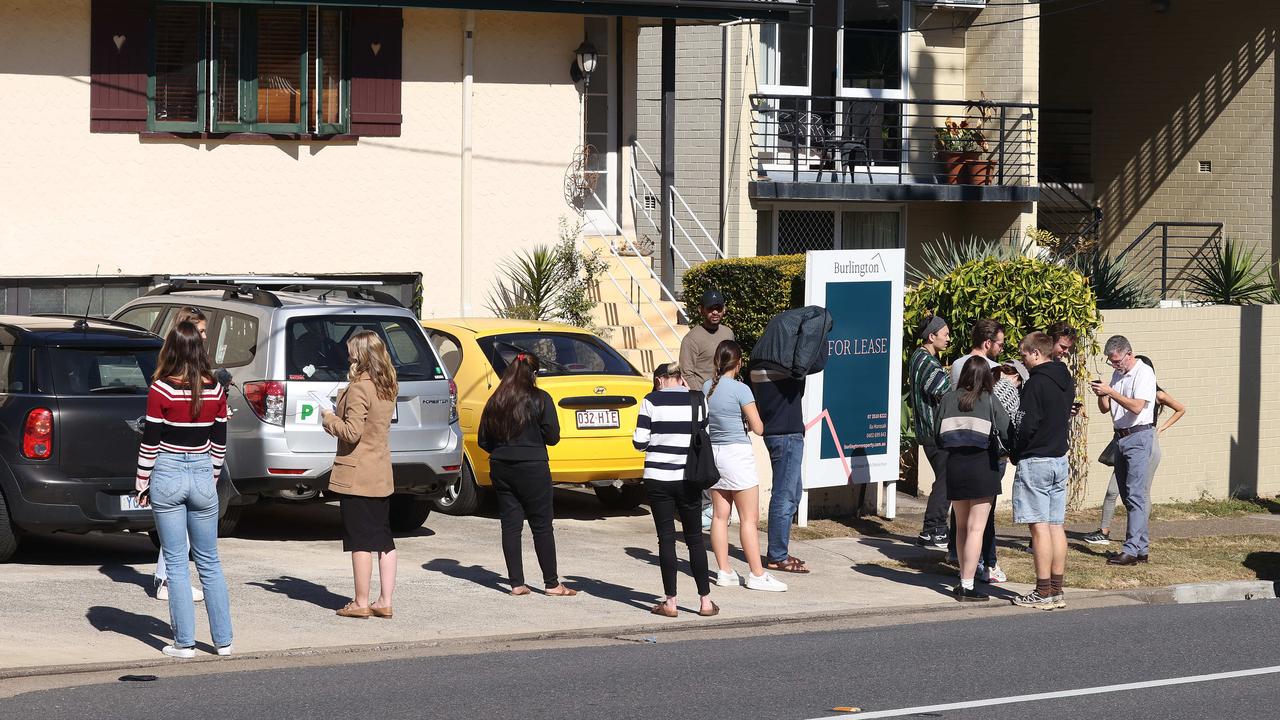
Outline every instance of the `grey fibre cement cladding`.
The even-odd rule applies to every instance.
[[[309,667],[211,674],[164,678],[152,683],[123,682],[27,694],[0,701],[0,717],[26,720],[142,717],[179,703],[183,719],[298,718],[542,718],[783,718],[801,720],[826,716],[838,705],[882,710],[1280,665],[1280,604],[1274,601],[1137,606],[1016,615],[847,630],[753,637],[751,628],[739,628],[737,638],[648,643],[404,659],[331,667]],[[1280,683],[1268,676],[941,713],[946,718],[1018,718],[1046,712],[1064,718],[1097,716],[1173,720],[1196,718],[1274,718],[1280,715]]]

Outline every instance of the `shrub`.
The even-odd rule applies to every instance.
[[[683,276],[683,295],[689,316],[694,323],[699,321],[698,305],[703,292],[712,288],[717,289],[724,295],[726,302],[726,313],[724,322],[734,329],[735,335],[745,351],[749,352],[771,318],[779,312],[802,305],[804,300],[803,288],[805,265],[805,255],[784,255],[710,260],[688,270]]]
[[[938,241],[923,246],[919,265],[906,264],[906,278],[908,282],[918,282],[926,279],[943,277],[949,274],[958,267],[974,260],[989,259],[1001,260],[1020,257],[1024,254],[1020,248],[1008,242],[997,240],[989,240],[973,236],[955,242],[944,234]]]
[[[1254,250],[1238,246],[1233,239],[1228,239],[1207,252],[1196,256],[1196,273],[1187,281],[1191,291],[1209,303],[1231,305],[1245,305],[1266,303],[1271,299],[1272,289],[1270,270],[1263,255]]]
[[[598,251],[586,252],[578,248],[579,226],[572,226],[561,217],[558,243],[553,246],[539,245],[501,263],[486,299],[486,306],[495,316],[514,319],[557,321],[591,330],[601,335],[604,331],[592,323],[592,312],[596,304],[590,292],[598,283],[607,268]]]
[[[1152,293],[1146,283],[1142,281],[1129,272],[1123,259],[1113,257],[1107,252],[1098,249],[1072,256],[1069,263],[1072,268],[1089,279],[1099,309],[1120,309],[1149,307],[1153,304]]]

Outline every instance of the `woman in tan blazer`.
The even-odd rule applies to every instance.
[[[396,372],[382,339],[375,332],[363,331],[352,336],[347,344],[351,366],[348,377],[349,384],[339,395],[334,411],[321,410],[324,430],[339,440],[328,490],[340,495],[344,551],[351,553],[355,590],[354,600],[336,612],[338,616],[358,618],[391,618],[396,571],[396,554],[389,521],[390,497],[393,492],[392,468],[388,437],[398,389]],[[376,602],[369,602],[373,552],[378,554],[380,592]]]

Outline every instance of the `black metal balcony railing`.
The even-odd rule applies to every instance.
[[[840,97],[757,94],[751,96],[753,161],[756,178],[787,182],[1020,186],[1035,187],[1036,105],[985,101],[885,100]]]
[[[1187,221],[1160,221],[1152,223],[1133,241],[1117,254],[1116,260],[1124,262],[1131,275],[1150,289],[1159,291],[1159,300],[1165,300],[1189,292],[1191,279],[1197,271],[1200,261],[1208,258],[1217,251],[1223,238],[1224,223],[1218,222]]]

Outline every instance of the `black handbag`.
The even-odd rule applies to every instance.
[[[690,391],[692,427],[690,446],[684,474],[684,481],[700,491],[709,489],[721,479],[716,467],[710,437],[703,422],[706,418],[702,415],[703,395],[700,391]]]
[[[1117,459],[1118,449],[1118,444],[1117,439],[1113,438],[1099,456],[1098,461],[1105,466],[1114,467]]]

